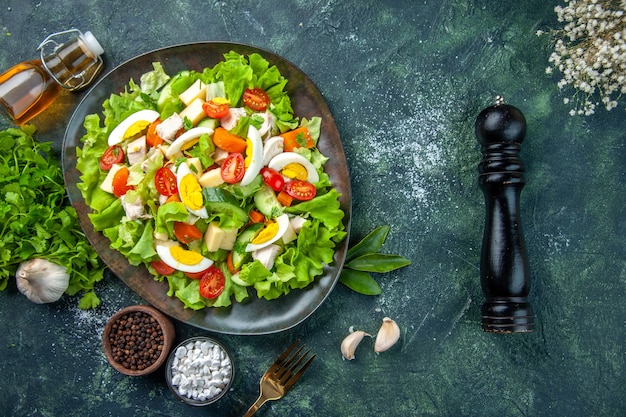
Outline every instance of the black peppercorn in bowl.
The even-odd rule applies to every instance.
[[[104,354],[109,363],[120,373],[131,376],[140,376],[149,374],[157,370],[166,360],[175,340],[175,329],[170,320],[162,313],[153,307],[145,305],[136,305],[121,309],[110,318],[105,327],[102,336]]]
[[[234,377],[234,365],[231,355],[226,347],[214,338],[203,336],[198,336],[183,341],[172,350],[166,365],[165,375],[168,387],[179,400],[193,406],[204,406],[214,403],[224,396],[230,390]]]

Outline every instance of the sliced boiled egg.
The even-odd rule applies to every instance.
[[[289,218],[286,213],[279,216],[275,219],[266,223],[264,227],[260,230],[246,247],[245,252],[252,252],[266,247],[277,241],[279,239],[285,234],[289,227]]]
[[[152,123],[159,117],[159,113],[153,110],[145,109],[132,114],[125,119],[113,129],[108,138],[108,142],[109,146],[118,144],[125,140],[139,135]]]
[[[187,162],[185,161],[178,166],[176,173],[178,192],[181,200],[191,214],[201,218],[208,218],[208,213],[204,205],[202,189],[197,176],[190,168]]]
[[[165,154],[166,158],[171,159],[178,153],[191,147],[195,145],[203,134],[212,135],[214,131],[210,128],[204,127],[198,127],[190,129],[182,134],[171,143],[167,150]]]
[[[165,244],[156,245],[156,251],[162,261],[170,267],[183,272],[196,273],[201,272],[209,268],[214,262],[198,252],[186,249],[179,245],[172,242],[168,242]]]
[[[247,143],[245,163],[246,168],[244,176],[241,181],[241,185],[244,186],[250,184],[259,173],[263,166],[263,142],[259,130],[250,125],[246,141]]]
[[[311,183],[315,183],[319,181],[319,175],[312,163],[303,156],[294,152],[284,152],[277,155],[270,160],[268,167],[280,172],[287,177],[295,179],[305,180]],[[305,172],[306,174],[306,178],[304,178]]]

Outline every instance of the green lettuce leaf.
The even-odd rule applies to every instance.
[[[345,214],[341,209],[339,201],[340,193],[335,189],[331,189],[330,191],[322,195],[316,197],[311,200],[299,203],[299,204],[286,208],[286,211],[293,214],[305,214],[309,213],[312,218],[320,220],[329,230],[336,230],[335,235],[341,237],[343,228],[342,220]]]
[[[231,305],[233,295],[237,302],[243,302],[248,296],[247,289],[234,283],[230,278],[230,273],[227,271],[223,271],[226,277],[225,287],[221,294],[215,299],[207,299],[201,296],[199,290],[200,280],[194,280],[187,278],[181,273],[177,272],[167,277],[169,285],[168,296],[178,298],[188,309],[199,310],[208,307],[226,307]]]
[[[140,89],[143,93],[150,94],[156,92],[162,87],[169,81],[171,77],[165,72],[160,62],[153,62],[153,71],[148,72],[144,74],[140,77]]]

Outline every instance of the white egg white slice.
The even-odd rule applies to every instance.
[[[241,181],[241,185],[244,186],[250,184],[259,173],[263,166],[263,142],[259,130],[252,126],[250,126],[248,132],[248,146],[246,150],[248,160],[249,157],[249,162],[244,174],[244,176]]]
[[[262,242],[256,243],[250,243],[246,246],[245,251],[247,252],[251,252],[267,247],[281,238],[289,228],[289,218],[286,213],[279,216],[274,220],[277,226],[276,231],[273,235],[266,240]],[[261,230],[257,236],[263,233],[264,229]],[[252,242],[257,238],[255,237]]]
[[[182,162],[177,169],[176,174],[179,197],[190,213],[200,218],[208,218],[208,213],[203,201],[202,192],[202,187],[199,182],[197,175],[191,171],[187,162]],[[200,200],[200,204],[195,204],[198,198]]]
[[[187,149],[189,144],[197,139],[204,134],[211,135],[214,133],[213,129],[205,127],[196,127],[189,130],[182,134],[171,143],[168,148],[165,154],[166,158],[170,159],[182,150]]]
[[[212,266],[213,261],[201,255],[200,253],[186,249],[181,246],[170,242],[169,244],[156,245],[156,251],[162,261],[170,267],[183,272],[196,273],[201,272]]]
[[[110,146],[115,145],[121,143],[124,139],[124,135],[129,128],[135,123],[144,121],[149,124],[155,121],[159,117],[159,113],[153,110],[144,109],[132,114],[125,119],[118,125],[113,129],[108,138],[108,145]]]
[[[310,161],[309,162],[306,158],[299,154],[294,152],[284,152],[273,157],[268,165],[268,167],[275,170],[279,172],[287,165],[292,163],[296,163],[302,165],[306,169],[307,173],[307,181],[313,184],[319,182],[319,175],[317,171]]]

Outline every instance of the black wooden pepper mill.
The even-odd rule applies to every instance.
[[[526,250],[519,215],[519,197],[525,183],[523,163],[519,156],[521,145],[526,133],[526,122],[523,113],[515,107],[504,103],[503,97],[498,96],[494,105],[484,109],[478,116],[475,125],[476,136],[482,147],[483,158],[478,167],[479,175],[479,184],[485,196],[486,214],[480,266],[481,286],[486,299],[482,307],[482,327],[485,332],[504,333],[529,332],[533,331],[533,311],[527,299],[530,288],[530,277]]]

